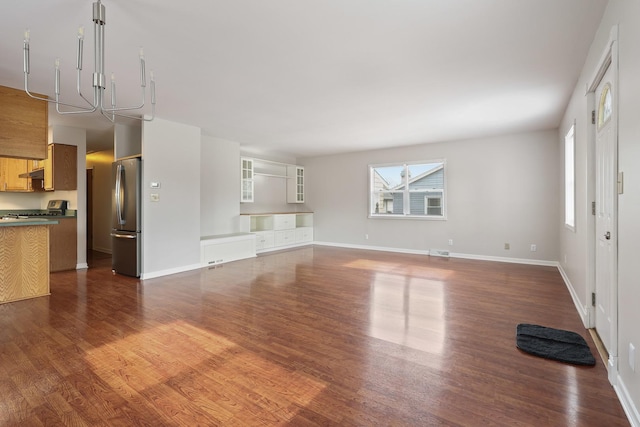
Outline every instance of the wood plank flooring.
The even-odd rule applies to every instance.
[[[52,273],[50,296],[0,305],[0,426],[217,426],[356,426],[629,426],[599,357],[595,367],[579,367],[533,357],[515,348],[515,330],[517,323],[532,323],[579,332],[597,353],[592,339],[582,325],[557,268],[312,246],[146,281],[111,274],[109,260],[89,259],[90,270]]]

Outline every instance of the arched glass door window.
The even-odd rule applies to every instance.
[[[602,128],[608,121],[611,117],[612,113],[612,101],[611,86],[608,82],[604,87],[601,94],[600,99],[598,110],[598,129]]]

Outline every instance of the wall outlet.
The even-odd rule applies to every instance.
[[[453,245],[453,239],[449,239],[448,241],[448,245],[451,246]]]
[[[531,244],[530,250],[533,252],[536,252],[537,250],[537,245],[535,244]]]
[[[504,245],[504,249],[507,250],[511,249],[510,248],[510,244],[509,243],[505,243]]]
[[[153,202],[158,202],[160,198],[158,193],[151,193],[150,196],[150,200]]]
[[[635,346],[631,343],[629,343],[629,358],[628,362],[630,367],[633,372],[635,372]]]
[[[368,240],[369,239],[369,235],[367,234],[365,234],[365,240]]]

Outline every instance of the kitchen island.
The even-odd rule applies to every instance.
[[[8,219],[0,219],[0,304],[20,300],[42,296],[50,294],[49,287],[49,226],[59,223],[55,220],[38,218],[10,218]]]

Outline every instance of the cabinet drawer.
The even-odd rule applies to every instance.
[[[290,245],[295,243],[295,230],[283,230],[274,232],[275,240],[275,246],[281,246]]]
[[[274,216],[274,230],[282,230],[295,229],[296,225],[296,219],[295,221],[296,215],[294,214],[279,214]]]
[[[295,230],[296,234],[296,243],[310,242],[313,241],[313,228],[311,227],[300,227]]]
[[[264,232],[259,232],[255,233],[256,237],[256,250],[266,249],[274,246],[274,232],[270,231],[266,231]]]

